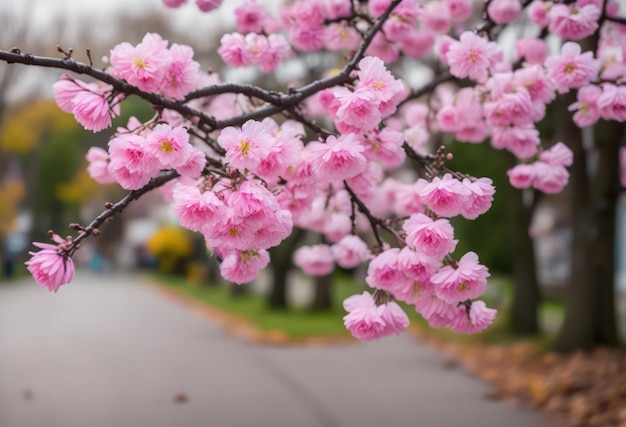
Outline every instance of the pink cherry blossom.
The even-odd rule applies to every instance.
[[[370,252],[366,243],[359,237],[355,235],[347,235],[339,241],[331,246],[331,252],[338,265],[344,268],[354,268],[369,258]]]
[[[343,304],[344,308],[348,313],[343,319],[346,327],[355,337],[363,341],[369,341],[380,338],[385,335],[387,326],[381,315],[381,310],[379,310],[370,294],[364,291],[362,295],[354,295],[344,300]]]
[[[171,59],[169,50],[167,48],[167,41],[162,39],[158,34],[148,33],[144,37],[141,43],[134,47],[128,43],[124,42],[114,47],[110,53],[110,61],[113,68],[112,74],[116,77],[125,79],[127,82],[138,87],[139,89],[150,92],[156,91],[160,87],[168,65]]]
[[[251,65],[251,60],[247,54],[247,49],[248,49],[244,35],[237,33],[233,33],[229,34],[225,34],[221,37],[220,46],[217,51],[219,55],[225,63],[231,66],[236,67]]]
[[[387,336],[392,335],[399,335],[405,331],[410,322],[408,317],[401,307],[395,301],[390,301],[378,307],[380,315],[386,325],[383,335]]]
[[[307,246],[303,246],[299,248],[294,252],[293,259],[295,265],[303,270],[307,274],[317,276],[323,276],[331,273],[334,268],[334,260],[330,246],[323,244],[317,244],[319,245]]]
[[[419,251],[407,246],[406,246],[400,250],[398,257],[398,264],[404,275],[413,280],[423,282],[428,281],[432,275],[440,269],[441,265],[441,261],[434,257],[426,255],[424,250]]]
[[[468,77],[479,82],[484,82],[488,76],[488,70],[493,61],[493,58],[496,53],[496,47],[485,39],[470,31],[467,31],[460,35],[460,41],[452,41],[446,55],[447,62],[450,67],[450,73],[456,77],[461,78]]]
[[[373,129],[378,126],[382,119],[382,115],[378,107],[380,103],[377,97],[372,91],[366,90],[358,90],[353,92],[346,89],[336,91],[335,95],[340,102],[340,106],[337,111],[337,120],[361,130],[367,131]]]
[[[480,178],[474,181],[465,178],[462,183],[470,189],[471,193],[463,207],[461,214],[464,218],[472,220],[476,218],[489,210],[491,207],[495,190],[491,179],[487,178]]]
[[[535,171],[535,178],[532,185],[537,189],[546,193],[551,194],[558,193],[567,185],[569,178],[569,172],[562,166],[556,165],[552,165],[542,161],[538,161],[533,164]]]
[[[593,4],[589,4],[582,6],[575,4],[571,5],[563,4],[554,4],[548,13],[550,32],[564,39],[570,39],[577,40],[591,35],[596,31],[601,12],[600,6]]]
[[[486,288],[486,278],[490,276],[487,268],[479,263],[478,256],[473,252],[468,252],[458,261],[456,266],[445,266],[431,277],[431,281],[435,286],[435,292],[437,297],[448,303],[453,304],[467,300],[476,298],[482,295]]]
[[[550,1],[542,1],[534,0],[528,8],[528,16],[530,20],[541,27],[545,27],[549,24],[551,20],[548,14],[554,3]]]
[[[196,4],[201,11],[205,12],[209,12],[219,7],[221,4],[223,0],[196,0]]]
[[[206,155],[200,150],[192,146],[190,153],[187,157],[185,163],[181,166],[176,167],[177,172],[183,177],[196,178],[200,177],[205,166],[206,166],[207,160]]]
[[[408,278],[406,278],[398,265],[398,257],[400,249],[396,248],[392,248],[384,251],[376,256],[369,264],[365,280],[368,285],[372,287],[393,292],[395,288],[400,288],[404,286],[408,283]]]
[[[357,76],[359,80],[356,86],[357,91],[361,90],[365,90],[374,95],[378,102],[382,102],[389,101],[397,91],[396,80],[386,68],[383,61],[379,58],[371,56],[367,56],[359,62],[359,70]]]
[[[544,63],[548,55],[548,50],[545,42],[541,39],[530,37],[518,39],[515,45],[515,59],[518,60],[524,59],[528,64],[538,64],[540,65]]]
[[[351,50],[356,49],[361,40],[359,33],[355,29],[343,22],[341,23],[333,23],[324,28],[324,44],[327,49],[332,50]]]
[[[573,151],[562,142],[557,142],[548,150],[542,151],[539,157],[542,161],[554,166],[558,166],[567,167],[571,166],[573,162]]]
[[[406,241],[408,246],[419,253],[423,255],[441,260],[448,253],[453,252],[458,241],[454,239],[454,229],[447,219],[440,219],[435,221],[424,214],[419,213],[413,215],[403,223],[403,228],[407,233]]]
[[[182,226],[193,231],[200,231],[208,229],[218,222],[225,209],[224,203],[211,191],[200,192],[198,188],[194,186],[185,186],[179,185],[174,189],[173,196],[174,203],[173,208],[174,213]]]
[[[270,262],[269,253],[265,250],[246,250],[244,251],[230,250],[224,253],[219,268],[223,278],[238,285],[250,282],[257,278],[261,270],[265,268]]]
[[[28,270],[41,288],[48,288],[48,290],[56,293],[62,285],[70,282],[74,276],[74,265],[72,259],[56,245],[44,243],[34,242],[33,245],[41,249],[39,252],[29,252],[31,258],[25,262]]]
[[[562,47],[560,55],[549,57],[546,61],[545,65],[548,71],[548,76],[554,81],[556,88],[560,93],[564,93],[573,88],[579,88],[589,83],[589,80],[597,75],[599,68],[599,64],[593,57],[593,52],[589,51],[582,53],[580,45],[574,42],[566,42]]]
[[[217,140],[220,145],[226,150],[226,161],[232,166],[242,171],[246,169],[254,171],[260,164],[263,159],[269,154],[271,146],[271,136],[267,131],[262,123],[253,120],[249,120],[242,126],[241,130],[233,127],[228,127],[222,130]]]
[[[602,94],[597,99],[597,105],[600,116],[607,120],[612,120],[620,122],[626,121],[626,86],[621,85],[619,86],[607,83],[602,86]]]
[[[436,177],[420,191],[419,196],[423,198],[425,205],[439,216],[448,217],[453,217],[460,214],[467,197],[471,194],[470,190],[457,179],[453,178],[451,174],[447,173],[442,178]]]
[[[579,88],[577,95],[577,102],[572,104],[567,109],[571,111],[576,111],[573,116],[574,123],[581,128],[590,126],[596,123],[600,116],[600,112],[597,103],[602,91],[598,86],[592,85],[587,85]]]
[[[495,127],[492,132],[492,145],[496,148],[504,148],[512,152],[518,159],[526,159],[535,155],[538,151],[538,147],[540,142],[539,135],[539,131],[531,124],[526,126]]]
[[[265,22],[268,18],[265,9],[254,0],[249,0],[244,3],[235,9],[236,21],[237,30],[241,33],[245,34],[249,32],[262,33]]]
[[[465,306],[458,307],[454,320],[450,323],[450,328],[456,332],[459,333],[473,334],[481,332],[491,324],[495,318],[497,310],[488,308],[482,300],[472,301],[469,313]]]
[[[444,0],[444,3],[448,8],[451,20],[455,22],[462,22],[466,20],[471,16],[473,9],[471,0]]]
[[[507,24],[517,20],[521,12],[521,5],[519,0],[492,0],[489,4],[487,10],[490,17],[496,24]]]
[[[193,49],[186,45],[173,44],[169,49],[171,56],[170,61],[165,71],[160,90],[164,95],[177,100],[183,99],[185,95],[195,89],[197,80],[199,75],[200,64],[192,59],[194,54]]]
[[[177,127],[173,128],[166,124],[158,124],[146,137],[146,151],[159,162],[160,166],[165,169],[181,167],[186,163],[192,151],[192,147],[189,143],[189,135],[187,131],[184,127]]]
[[[531,164],[520,164],[511,169],[507,171],[507,176],[508,174],[510,184],[514,187],[519,189],[528,188],[531,186],[535,178],[536,174],[535,167]]]
[[[317,144],[312,147],[312,152],[311,165],[313,173],[321,179],[326,180],[344,180],[355,176],[365,170],[367,166],[367,161],[363,153],[366,150],[357,138],[355,134],[343,134],[338,138],[334,136],[329,136],[326,140],[326,144]]]
[[[400,44],[402,52],[406,55],[413,58],[418,59],[424,58],[432,52],[436,39],[434,32],[426,29],[416,30],[412,29],[404,40],[402,40]]]
[[[421,11],[420,17],[424,28],[434,32],[443,34],[447,33],[451,25],[450,9],[441,1],[430,1],[432,2],[425,3]]]
[[[87,171],[91,178],[101,184],[113,183],[116,179],[108,172],[109,158],[107,151],[99,147],[94,146],[90,147],[86,155],[86,160],[90,163],[87,167]]]

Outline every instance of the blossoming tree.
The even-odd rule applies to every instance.
[[[72,257],[84,239],[100,234],[100,226],[147,192],[161,187],[183,227],[204,234],[207,246],[218,256],[222,277],[239,285],[253,280],[270,261],[268,250],[280,244],[296,227],[322,234],[326,243],[302,247],[293,254],[295,264],[309,275],[326,275],[338,265],[349,269],[367,262],[367,283],[372,291],[346,298],[344,323],[354,336],[365,341],[404,331],[409,320],[396,301],[411,305],[434,327],[449,327],[460,334],[484,331],[497,314],[480,300],[490,274],[475,252],[457,254],[452,218],[460,216],[470,221],[489,210],[495,191],[490,178],[470,176],[445,165],[454,155],[433,143],[443,135],[468,144],[489,141],[496,148],[511,151],[520,162],[507,172],[512,186],[557,194],[567,185],[573,152],[562,142],[545,147],[536,124],[544,118],[546,107],[562,94],[577,93],[572,126],[588,127],[600,119],[619,122],[626,120],[626,19],[619,16],[619,2],[611,0],[546,1],[492,0],[477,4],[470,0],[371,0],[302,0],[282,2],[276,15],[253,0],[242,0],[235,11],[237,31],[222,36],[217,54],[229,67],[255,67],[270,74],[292,57],[320,51],[335,52],[344,65],[324,77],[280,92],[250,85],[222,83],[216,73],[202,71],[191,47],[169,42],[151,32],[137,46],[125,42],[111,48],[103,68],[81,62],[59,47],[62,58],[39,57],[16,49],[0,52],[2,61],[67,70],[53,87],[57,106],[95,133],[109,128],[130,95],[150,103],[157,113],[145,123],[132,118],[125,127],[116,129],[106,151],[92,146],[87,155],[89,175],[100,183],[116,182],[130,193],[120,201],[105,204],[103,212],[87,225],[71,224],[74,234],[63,238],[51,232],[52,243],[39,243],[27,265],[39,285],[55,292],[74,275]],[[434,64],[439,71],[427,84],[412,89],[404,78],[400,62],[408,69],[419,62]],[[408,163],[417,171],[411,181],[400,180],[395,172]],[[220,6],[221,0],[196,0],[199,10],[208,13]],[[168,7],[179,7],[185,0],[163,0]],[[596,39],[591,48],[584,49],[579,40]],[[505,31],[518,38],[507,45]],[[88,75],[94,82],[79,80],[77,75]]]

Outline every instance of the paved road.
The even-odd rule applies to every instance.
[[[220,328],[144,286],[139,286],[131,276],[97,276],[83,274],[56,295],[38,289],[34,283],[22,283],[0,286],[0,427],[260,427],[437,426],[526,427],[543,425],[543,415],[506,404],[484,399],[490,388],[459,370],[443,369],[443,358],[406,337],[390,338],[379,342],[326,348],[276,348],[255,346],[224,334]]]

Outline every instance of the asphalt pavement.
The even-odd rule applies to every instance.
[[[434,426],[527,427],[544,425],[543,414],[488,398],[491,388],[462,370],[446,368],[445,358],[406,336],[370,343],[338,345],[330,347],[272,347],[256,345],[224,333],[220,326],[156,292],[135,276],[80,273],[72,284],[63,286],[56,295],[41,289],[30,279],[0,286],[0,427],[352,427]]]

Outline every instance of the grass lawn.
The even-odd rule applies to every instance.
[[[231,286],[237,285],[217,286],[201,286],[189,283],[184,277],[159,274],[149,274],[150,278],[175,290],[182,294],[206,303],[217,309],[243,318],[263,331],[281,331],[293,340],[301,340],[313,337],[338,338],[347,338],[351,336],[343,325],[342,318],[346,313],[341,306],[343,299],[352,294],[358,292],[358,288],[350,278],[337,275],[333,288],[333,295],[335,306],[332,310],[317,312],[296,308],[281,311],[269,310],[264,296],[249,292],[243,295],[236,296],[231,293]]]
[[[342,301],[350,295],[361,292],[366,288],[364,284],[356,283],[350,276],[343,274],[336,274],[332,290],[335,305],[330,311],[314,312],[299,308],[292,308],[282,311],[268,310],[265,297],[248,291],[245,295],[234,296],[231,291],[231,285],[223,286],[202,286],[190,283],[184,277],[154,273],[149,276],[154,280],[177,292],[205,303],[217,309],[244,319],[261,330],[268,332],[280,331],[290,339],[297,341],[313,337],[328,338],[347,338],[351,336],[343,324],[342,317],[346,314],[341,305]],[[495,277],[490,279],[489,290],[485,297],[488,306],[497,308],[499,313],[494,322],[484,333],[475,335],[460,335],[447,328],[437,329],[429,328],[427,322],[410,306],[403,305],[413,327],[431,336],[466,344],[477,343],[511,343],[519,339],[509,334],[506,327],[507,319],[507,308],[511,298],[511,281],[505,277]],[[551,323],[559,322],[563,312],[563,305],[553,302],[542,303],[540,315],[542,319],[548,318]],[[550,335],[532,339],[542,345],[549,341]]]

